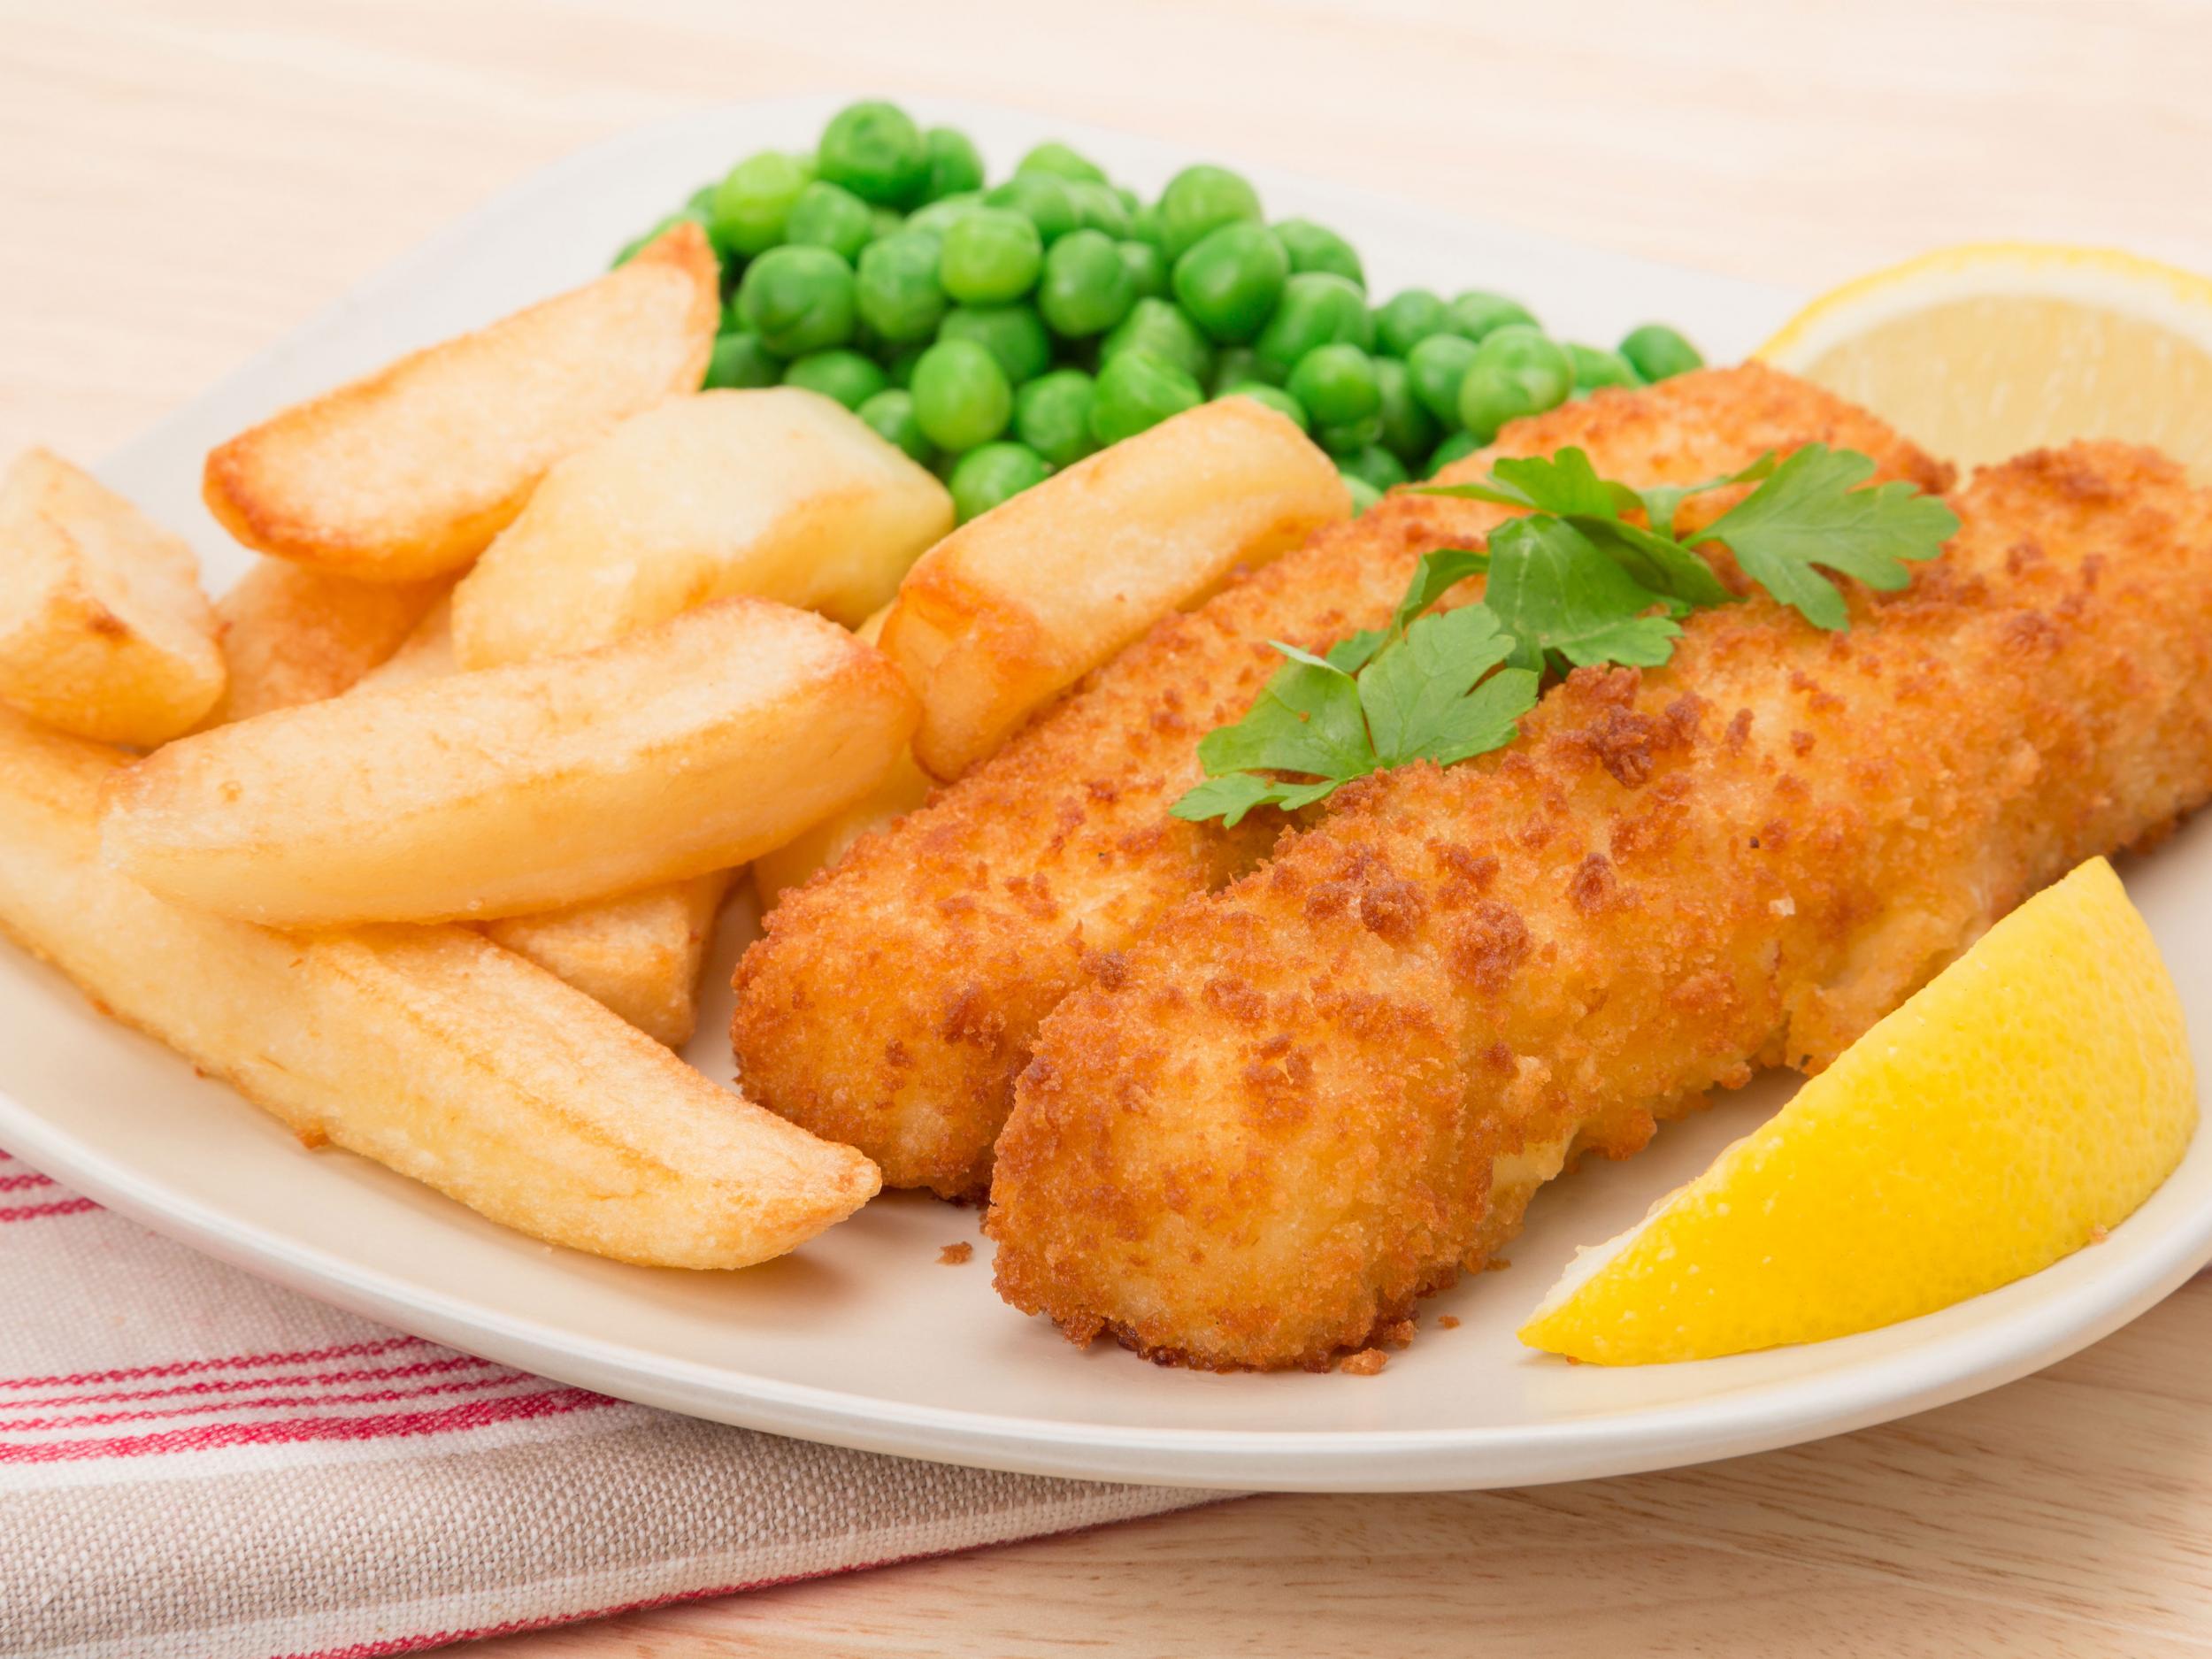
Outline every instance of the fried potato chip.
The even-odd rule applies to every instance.
[[[556,466],[455,593],[456,654],[464,666],[484,667],[595,646],[712,597],[743,592],[816,610],[850,626],[890,600],[912,562],[953,526],[953,504],[944,485],[834,400],[797,388],[708,391],[634,416],[598,442]]]
[[[949,780],[995,749],[1032,711],[1116,654],[1163,616],[1202,601],[1240,568],[1263,565],[1351,512],[1348,490],[1333,463],[1285,417],[1248,399],[1229,398],[1197,406],[1079,463],[965,525],[927,552],[907,576],[883,634],[884,649],[904,669],[924,701],[914,754],[932,774]]]
[[[228,675],[226,693],[201,724],[211,726],[337,695],[391,657],[451,585],[444,580],[419,583],[365,582],[319,571],[280,558],[260,558],[215,604]]]
[[[608,898],[591,899],[550,912],[511,918],[487,926],[488,937],[535,962],[672,1048],[687,1040],[695,1024],[699,973],[711,924],[733,872],[720,871]],[[451,645],[449,603],[436,605],[388,661],[362,678],[353,695],[416,684],[458,672]]]
[[[350,689],[357,693],[394,689],[441,679],[460,672],[453,652],[450,630],[451,600],[449,594],[439,597],[386,660],[363,673]]]
[[[490,670],[290,709],[181,740],[119,776],[111,790],[104,844],[114,867],[174,901],[273,926],[308,927],[373,920],[481,919],[546,910],[739,864],[869,793],[909,740],[917,714],[911,692],[886,657],[821,617],[749,597],[718,601],[595,652]]]
[[[0,486],[0,699],[47,724],[83,736],[141,746],[153,746],[191,728],[220,696],[226,677],[213,609],[198,586],[196,560],[189,547],[81,471],[42,449],[19,457]]]
[[[878,1189],[877,1171],[858,1152],[811,1136],[710,1081],[580,992],[465,927],[381,927],[300,939],[166,903],[105,865],[97,856],[99,796],[124,757],[0,713],[0,927],[74,979],[102,1009],[160,1039],[271,1112],[311,1145],[327,1140],[431,1186],[496,1221],[549,1241],[636,1263],[688,1268],[736,1268],[780,1255],[857,1209]]]
[[[726,869],[611,898],[593,900],[557,910],[501,919],[484,925],[487,936],[583,991],[655,1040],[678,1048],[695,1029],[699,979],[716,917],[735,872]]]
[[[342,574],[375,580],[417,581],[463,568],[516,516],[547,468],[596,440],[619,420],[701,383],[719,317],[718,263],[697,225],[683,220],[626,264],[580,288],[479,331],[408,356],[376,373],[288,410],[220,446],[207,457],[203,494],[211,512],[247,546]]]
[[[874,789],[856,803],[810,826],[796,837],[754,859],[750,870],[757,902],[763,915],[773,907],[786,890],[805,881],[820,870],[837,864],[861,837],[924,803],[934,782],[913,758],[910,750],[901,755]],[[856,638],[878,645],[891,608],[887,605],[868,617],[856,630]]]
[[[934,783],[908,751],[901,753],[878,786],[859,802],[813,825],[783,845],[759,855],[750,866],[754,887],[762,912],[772,908],[786,890],[804,882],[819,870],[837,864],[863,836],[923,804]]]

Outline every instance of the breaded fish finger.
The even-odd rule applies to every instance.
[[[1208,729],[1242,715],[1280,661],[1269,639],[1316,648],[1387,618],[1422,552],[1480,538],[1505,515],[1485,503],[1397,495],[1352,524],[1332,529],[1192,612],[1169,618],[980,766],[778,905],[739,970],[733,1038],[748,1093],[799,1125],[868,1151],[892,1187],[926,1187],[948,1197],[979,1195],[989,1181],[991,1150],[1040,1021],[1083,977],[1176,902],[1229,880],[1263,856],[1279,825],[1250,820],[1233,833],[1171,818],[1168,808],[1202,777],[1194,748]],[[1542,454],[1578,443],[1607,474],[1640,482],[1693,481],[1747,464],[1766,450],[1819,441],[1870,453],[1886,476],[1943,488],[1948,472],[1863,411],[1770,369],[1748,366],[1686,375],[1643,391],[1605,393],[1509,428],[1497,449],[1463,462],[1455,475],[1479,476],[1495,454]]]
[[[1695,616],[1663,670],[1581,670],[1546,698],[1510,749],[1445,771],[1424,764],[1354,786],[1356,797],[1233,887],[1182,906],[1048,1020],[1001,1141],[990,1218],[1001,1294],[1083,1340],[1103,1330],[1156,1358],[1213,1368],[1317,1366],[1402,1318],[1416,1297],[1484,1263],[1517,1228],[1530,1194],[1584,1148],[1625,1156],[1670,1118],[1772,1063],[1816,1070],[1971,944],[1998,917],[2082,860],[2153,836],[2212,793],[2212,498],[2155,454],[2105,442],[2034,454],[1981,473],[1955,502],[1964,529],[1901,594],[1852,596],[1852,630],[1827,635],[1766,598]]]

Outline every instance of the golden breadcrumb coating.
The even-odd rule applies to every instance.
[[[1103,1330],[1157,1359],[1212,1368],[1320,1366],[1403,1316],[1415,1297],[1484,1263],[1517,1228],[1530,1193],[1582,1148],[1624,1156],[1670,1118],[1770,1064],[1819,1069],[2025,897],[2087,857],[2153,838],[2212,792],[2212,498],[2151,452],[2101,442],[2032,454],[1980,473],[1958,498],[1962,533],[1900,594],[1851,593],[1852,631],[1827,635],[1764,597],[1696,615],[1663,670],[1580,670],[1547,696],[1510,749],[1447,770],[1423,764],[1350,787],[1329,818],[1221,894],[1188,902],[1100,969],[1047,1021],[1002,1140],[989,1220],[1002,1294],[1083,1340]]]
[[[1194,747],[1207,730],[1240,717],[1280,662],[1271,638],[1317,649],[1388,617],[1424,551],[1478,540],[1506,515],[1487,504],[1397,494],[1354,523],[1330,530],[1192,612],[1171,616],[959,782],[779,903],[738,972],[733,1038],[748,1094],[805,1127],[868,1151],[892,1187],[926,1187],[948,1197],[980,1195],[988,1185],[992,1148],[1042,1018],[1085,977],[1085,962],[1109,959],[1171,905],[1245,872],[1267,851],[1281,820],[1262,813],[1233,833],[1171,818],[1167,809],[1202,778]],[[1449,477],[1479,477],[1497,454],[1543,454],[1579,443],[1606,473],[1637,482],[1694,481],[1814,440],[1868,452],[1886,476],[1944,488],[1949,473],[1867,414],[1771,369],[1747,366],[1688,374],[1645,390],[1606,392],[1508,428],[1499,446],[1459,463]]]

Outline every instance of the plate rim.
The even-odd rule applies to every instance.
[[[65,1125],[0,1090],[0,1141],[119,1215],[254,1274],[410,1333],[641,1404],[860,1450],[1042,1475],[1200,1488],[1353,1491],[1468,1490],[1628,1474],[1766,1450],[1910,1415],[2012,1381],[2101,1340],[2178,1287],[2212,1258],[2212,1205],[2181,1218],[2108,1269],[1982,1325],[1744,1394],[1724,1388],[1695,1399],[1544,1425],[1333,1430],[1179,1428],[1068,1422],[914,1403],[713,1366],[552,1325],[382,1271],[368,1256],[345,1256],[171,1189],[157,1171],[134,1167],[69,1135]],[[297,342],[384,296],[494,225],[503,211],[608,159],[731,115],[815,117],[858,95],[832,92],[728,101],[620,131],[530,172],[397,256],[111,454],[103,466],[117,465],[205,402],[253,380]],[[1309,200],[1333,199],[1564,248],[1571,241],[1229,156],[1226,159],[1259,180],[1283,180]],[[1047,117],[1016,106],[927,96],[911,102],[944,119],[1016,120],[1059,136],[1161,146],[1148,135]],[[1764,285],[1702,272],[1697,274],[1753,293]],[[1595,249],[1608,259],[1659,264]],[[1987,1294],[2002,1296],[2039,1276]]]
[[[639,1404],[856,1449],[1039,1475],[1198,1488],[1296,1491],[1441,1491],[1525,1486],[1638,1473],[1764,1451],[1909,1416],[2015,1381],[2088,1346],[2147,1311],[2212,1261],[2212,1206],[2169,1228],[2107,1272],[2030,1302],[1995,1328],[1975,1327],[1745,1395],[1724,1389],[1695,1400],[1550,1425],[1460,1428],[1273,1431],[1085,1425],[925,1406],[751,1375],[741,1396],[727,1391],[728,1371],[567,1332],[390,1278],[365,1261],[340,1256],[163,1191],[158,1179],[78,1147],[45,1118],[0,1091],[0,1141],[115,1212],[250,1272],[417,1335]],[[1996,1297],[2035,1282],[2038,1273],[1983,1294]]]

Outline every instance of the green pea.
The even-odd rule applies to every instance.
[[[1090,420],[1092,434],[1101,443],[1110,444],[1143,431],[1203,401],[1197,380],[1173,364],[1148,350],[1132,349],[1118,353],[1102,366],[1095,382]]]
[[[1317,426],[1312,435],[1317,444],[1333,457],[1356,454],[1378,443],[1381,434],[1381,419],[1376,414],[1347,422]]]
[[[1356,475],[1340,473],[1350,498],[1353,516],[1359,517],[1380,502],[1382,493],[1365,480]]]
[[[924,352],[914,366],[910,389],[914,413],[923,433],[939,448],[956,455],[992,441],[1004,432],[1012,412],[1013,388],[993,353],[971,339],[942,339]]]
[[[1316,272],[1294,274],[1286,282],[1280,301],[1254,344],[1261,362],[1284,375],[1313,349],[1328,344],[1350,344],[1366,351],[1373,347],[1374,324],[1360,289],[1345,279],[1331,273]]]
[[[1570,342],[1566,348],[1571,362],[1574,390],[1579,394],[1607,387],[1635,387],[1642,383],[1636,371],[1619,352]]]
[[[983,201],[993,206],[1010,209],[1029,218],[1047,245],[1078,227],[1080,217],[1065,181],[1048,173],[1020,173],[986,193]]]
[[[787,358],[846,343],[853,337],[856,317],[855,278],[851,267],[833,251],[818,247],[783,246],[768,250],[748,267],[737,295],[737,308],[743,320],[770,350]]]
[[[1292,272],[1324,272],[1341,276],[1365,291],[1365,278],[1359,255],[1340,235],[1305,219],[1293,219],[1278,223],[1272,229],[1286,251]]]
[[[1378,357],[1373,362],[1380,399],[1381,445],[1409,467],[1417,464],[1434,446],[1440,436],[1440,426],[1414,393],[1410,372],[1405,364],[1393,357]]]
[[[1162,250],[1164,261],[1164,235],[1156,204],[1141,204],[1130,211],[1130,237]]]
[[[1281,388],[1257,380],[1240,380],[1216,396],[1224,397],[1239,396],[1249,398],[1285,416],[1294,423],[1302,432],[1310,431],[1310,422],[1307,411],[1295,397]]]
[[[1436,447],[1428,458],[1424,476],[1432,477],[1454,463],[1481,448],[1480,441],[1473,434],[1463,427],[1451,433]]]
[[[942,126],[930,128],[922,135],[926,165],[921,196],[924,202],[935,203],[957,195],[980,191],[987,175],[980,156],[967,136],[956,129]]]
[[[1262,220],[1260,200],[1250,184],[1237,174],[1217,166],[1200,165],[1185,168],[1171,179],[1163,193],[1157,207],[1164,251],[1171,264],[1207,234],[1225,224],[1239,220]]]
[[[1411,388],[1417,401],[1440,422],[1449,425],[1459,424],[1459,389],[1473,363],[1478,348],[1475,343],[1455,333],[1438,333],[1418,341],[1406,359]]]
[[[937,278],[941,243],[935,236],[909,229],[869,244],[859,255],[856,281],[856,305],[861,320],[883,342],[898,343],[923,341],[933,335],[949,309],[949,299]]]
[[[1536,319],[1521,304],[1506,297],[1481,290],[1468,290],[1455,297],[1451,304],[1452,327],[1468,339],[1479,342],[1497,327],[1512,325],[1534,326]]]
[[[929,203],[908,217],[904,224],[907,231],[930,234],[941,237],[952,222],[986,205],[979,191],[967,191],[949,196]]]
[[[1034,172],[1048,173],[1068,180],[1105,183],[1107,176],[1103,171],[1065,143],[1058,141],[1046,141],[1032,148],[1016,165],[1016,173]]]
[[[1138,298],[1156,297],[1167,293],[1169,273],[1164,257],[1155,244],[1141,240],[1129,239],[1118,243],[1119,254],[1131,276],[1133,291]]]
[[[738,163],[715,188],[710,204],[710,229],[718,244],[748,257],[760,254],[782,241],[789,212],[810,180],[797,158],[778,151],[762,151]]]
[[[1055,467],[1067,467],[1098,448],[1090,430],[1089,421],[1094,394],[1094,380],[1078,368],[1056,369],[1021,387],[1016,395],[1013,419],[1015,431],[1019,439]]]
[[[902,450],[910,458],[926,465],[933,450],[916,416],[912,396],[905,390],[894,388],[879,391],[857,406],[856,412],[861,419],[885,440]]]
[[[967,523],[1044,480],[1051,471],[1044,458],[1025,444],[1009,442],[991,442],[964,454],[953,466],[947,480],[959,523]]]
[[[1395,295],[1375,312],[1379,349],[1401,359],[1409,357],[1415,345],[1432,335],[1451,330],[1451,311],[1437,295],[1426,289],[1409,288]]]
[[[1565,401],[1572,388],[1572,364],[1564,349],[1531,324],[1508,324],[1492,331],[1478,346],[1475,357],[1459,392],[1459,415],[1462,424],[1479,437],[1493,434],[1509,420],[1544,411]]]
[[[1003,208],[985,207],[958,219],[944,230],[939,265],[939,281],[955,300],[966,303],[994,303],[1018,298],[1036,282],[1043,256],[1043,242],[1034,224],[1024,214]]]
[[[914,367],[930,342],[926,339],[893,346],[882,355],[881,360],[892,387],[900,389],[910,389]]]
[[[1286,388],[1306,408],[1318,426],[1330,427],[1379,416],[1380,389],[1372,358],[1356,346],[1338,343],[1319,346],[1302,357],[1290,373]]]
[[[1340,474],[1360,479],[1379,492],[1409,482],[1409,474],[1398,457],[1381,446],[1371,444],[1356,451],[1336,454],[1335,460]]]
[[[1099,349],[1102,366],[1126,350],[1141,350],[1154,356],[1196,382],[1207,380],[1211,365],[1211,350],[1202,331],[1179,306],[1163,298],[1147,298],[1137,301],[1123,321],[1105,336]]]
[[[1137,296],[1133,280],[1121,257],[1120,245],[1099,230],[1082,229],[1059,239],[1045,254],[1036,304],[1048,327],[1064,338],[1082,338],[1102,334],[1126,317]]]
[[[1177,300],[1205,333],[1218,342],[1248,342],[1257,334],[1280,301],[1290,269],[1286,250],[1269,229],[1250,221],[1237,221],[1221,226],[1192,245],[1173,265],[1172,285]]]
[[[998,362],[1011,385],[1020,384],[1045,372],[1051,363],[1051,342],[1041,319],[1034,307],[1023,303],[986,307],[958,307],[949,313],[939,330],[939,340],[967,340],[985,347]]]
[[[850,263],[874,235],[872,209],[856,196],[836,184],[818,180],[804,187],[787,214],[784,235],[787,244],[826,247]]]
[[[841,111],[826,127],[816,151],[820,177],[844,187],[866,203],[904,206],[920,199],[931,179],[931,159],[922,134],[904,111],[883,101],[863,101]]]
[[[1271,385],[1278,383],[1281,377],[1273,374],[1260,365],[1256,354],[1248,345],[1231,345],[1217,352],[1208,384],[1213,396],[1221,396],[1232,388],[1250,381]]]
[[[720,334],[714,343],[703,381],[704,388],[757,388],[778,384],[782,373],[782,363],[764,347],[757,336],[749,332],[737,331]]]
[[[870,241],[877,240],[897,233],[905,227],[905,216],[896,209],[879,206],[870,208]]]
[[[1679,333],[1665,325],[1649,324],[1632,331],[1620,343],[1619,353],[1646,381],[1654,382],[1702,366],[1702,355]]]
[[[888,376],[875,361],[850,349],[835,349],[808,354],[794,360],[785,369],[783,383],[819,393],[855,410],[888,388]]]
[[[1130,214],[1112,188],[1103,184],[1077,179],[1067,183],[1070,198],[1077,211],[1079,227],[1098,230],[1118,240],[1130,234]]]

